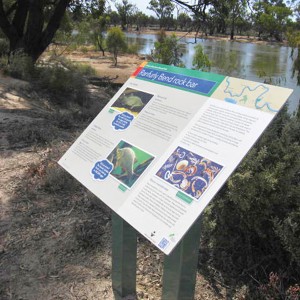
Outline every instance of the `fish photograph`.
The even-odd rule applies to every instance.
[[[113,104],[111,107],[113,109],[122,112],[128,112],[135,116],[137,116],[148,103],[154,95],[141,91],[130,88],[126,88],[120,96]]]
[[[181,147],[177,147],[171,155],[158,171],[156,175],[173,186],[196,199],[199,199],[215,178],[219,174],[223,167],[219,164],[201,156],[192,152]]]
[[[113,169],[110,174],[123,184],[129,188],[131,188],[133,185],[152,162],[154,158],[154,156],[122,140],[118,144],[110,154],[107,158],[113,165]]]

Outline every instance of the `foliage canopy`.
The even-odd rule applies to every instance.
[[[107,34],[106,43],[109,50],[113,55],[114,59],[114,63],[116,67],[117,64],[117,59],[119,52],[126,49],[127,43],[126,45],[125,35],[120,28],[116,27],[113,27],[109,29]]]

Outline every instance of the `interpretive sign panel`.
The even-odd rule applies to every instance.
[[[169,254],[218,191],[286,101],[293,90],[225,76],[152,63],[144,63],[135,72],[98,115],[58,162],[70,173],[118,214],[165,253]]]

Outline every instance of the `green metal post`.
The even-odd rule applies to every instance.
[[[113,211],[112,216],[112,285],[115,297],[116,300],[120,300],[124,297],[132,295],[132,296],[136,295],[136,275],[137,253],[137,240],[136,231],[131,226],[115,213]]]
[[[181,241],[171,253],[169,256],[165,255],[164,264],[163,283],[162,300],[193,300],[194,296],[196,280],[200,235],[200,218],[199,217]]]

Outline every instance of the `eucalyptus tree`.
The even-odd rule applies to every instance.
[[[225,33],[227,26],[230,30],[230,38],[233,39],[235,34],[237,22],[245,18],[247,11],[248,0],[197,0],[190,4],[190,1],[180,0],[172,0],[172,2],[176,3],[186,8],[194,14],[194,18],[196,26],[196,32],[201,30],[205,32],[208,28],[212,31],[212,26],[217,28],[219,32]]]
[[[186,13],[183,12],[179,14],[177,18],[177,24],[181,30],[186,29],[190,27],[192,23],[192,20],[190,16]]]
[[[294,30],[291,28],[287,33],[287,37],[289,46],[293,48],[292,49],[291,57],[293,57],[295,56],[293,64],[293,76],[297,75],[297,84],[300,85],[300,30]],[[300,117],[300,108],[298,112],[299,114]]]
[[[227,0],[226,2],[228,6],[228,10],[229,14],[228,18],[230,30],[230,39],[233,40],[235,34],[238,21],[242,20],[246,18],[247,0]]]
[[[21,51],[26,55],[30,57],[34,64],[37,60],[50,44],[55,34],[59,28],[64,17],[65,13],[68,8],[73,9],[79,8],[90,9],[90,13],[96,13],[96,4],[99,4],[98,8],[103,7],[105,1],[99,0],[29,0],[0,0],[0,28],[5,35],[9,42],[9,53],[12,55]],[[101,15],[101,10],[97,12]]]
[[[102,14],[105,8],[106,1],[104,0],[72,0],[70,3],[69,7],[73,14],[75,10],[80,12],[80,13],[83,17],[88,15],[95,19],[99,18]]]
[[[210,31],[216,30],[217,33],[226,34],[227,26],[227,19],[229,14],[228,7],[224,1],[220,1],[216,3],[215,4],[215,5],[210,7],[209,14],[210,16],[212,21],[210,27]]]
[[[117,59],[118,55],[120,52],[125,50],[127,46],[126,42],[126,38],[124,32],[118,27],[113,27],[109,29],[107,35],[106,43],[109,50],[113,55],[114,63],[115,66],[117,66]]]
[[[205,33],[208,27],[208,11],[211,6],[213,6],[215,0],[197,0],[192,3],[194,4],[190,4],[190,1],[178,0],[172,0],[172,2],[177,4],[191,12],[193,16],[195,30],[197,33],[201,30]]]
[[[93,32],[94,39],[94,43],[95,43],[97,48],[102,52],[102,56],[105,56],[105,50],[106,46],[105,37],[105,31],[107,30],[109,22],[110,22],[110,17],[107,15],[102,15],[104,16],[100,16],[95,23],[95,28]]]
[[[258,31],[258,35],[266,34],[270,37],[274,37],[276,40],[281,41],[282,39],[282,34],[285,30],[286,26],[289,22],[289,19],[292,15],[293,11],[288,7],[287,7],[286,3],[281,0],[266,0],[262,2],[257,0],[253,5],[255,24]]]
[[[174,33],[169,36],[167,36],[164,30],[163,30],[158,33],[157,40],[154,44],[155,48],[153,52],[153,56],[152,57],[154,61],[160,63],[170,65],[183,67],[184,65],[181,59],[182,55],[182,49],[180,43],[179,45],[179,40]]]
[[[204,52],[203,47],[202,48],[201,44],[197,44],[194,49],[195,49],[195,53],[193,57],[193,61],[192,62],[193,66],[196,70],[205,71],[209,72],[211,68],[212,64],[208,57]]]
[[[110,13],[109,11],[110,23],[110,24],[114,26],[115,27],[122,22],[121,21],[119,14],[115,11],[111,11]]]
[[[150,0],[149,4],[148,9],[153,11],[156,15],[159,20],[160,26],[160,28],[164,28],[164,27],[168,26],[168,24],[173,18],[173,12],[175,7],[171,0]]]
[[[123,30],[126,30],[129,23],[129,18],[134,14],[136,10],[136,6],[128,1],[129,0],[123,0],[119,3],[116,3],[115,5],[117,10],[120,17],[121,25]]]
[[[296,22],[296,24],[295,24],[298,29],[300,28],[300,3],[298,3],[296,7],[294,9],[294,14]]]
[[[137,27],[137,31],[138,30],[142,27],[146,27],[148,25],[149,21],[149,17],[141,11],[137,11],[135,15],[134,16]]]

